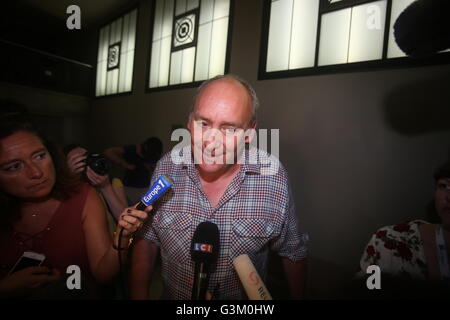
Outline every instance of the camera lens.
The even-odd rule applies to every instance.
[[[110,167],[109,161],[101,154],[92,153],[87,155],[86,162],[87,166],[88,166],[96,173],[100,175],[104,175],[108,174]]]

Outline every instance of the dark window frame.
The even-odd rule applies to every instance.
[[[138,30],[140,15],[139,5],[134,4],[134,5],[125,10],[122,11],[122,13],[116,15],[111,19],[104,23],[98,28],[96,40],[97,48],[95,61],[95,65],[93,81],[93,85],[92,85],[94,89],[92,93],[92,99],[102,99],[121,96],[128,96],[133,94],[135,88],[135,84],[134,79],[135,74],[134,70],[136,66],[135,62],[136,60],[136,50]],[[130,13],[136,9],[136,17],[135,40],[135,45],[133,61],[133,70],[131,80],[131,89],[130,91],[112,94],[107,94],[100,96],[96,96],[96,90],[98,62],[97,60],[98,58],[99,47],[100,33],[101,29],[110,24],[116,20]],[[120,56],[119,58],[119,66],[120,64]],[[122,51],[122,45],[120,49]]]
[[[319,10],[319,14],[322,14],[352,7],[359,5],[377,1],[379,0],[344,0],[334,3],[329,3],[328,0],[320,0]]]
[[[154,88],[150,88],[149,83],[152,51],[153,37],[154,21],[156,6],[156,0],[152,0],[151,17],[152,19],[150,25],[150,39],[148,53],[146,71],[145,92],[148,93],[189,88],[195,88],[201,85],[205,80],[186,83],[174,85],[170,85],[159,87]],[[225,58],[224,74],[229,73],[229,69],[231,60],[231,50],[232,38],[234,22],[234,18],[235,0],[230,0],[230,6],[229,10],[228,23],[227,46]],[[201,9],[201,5],[202,1],[211,1],[209,0],[199,0],[199,4],[198,8],[189,11],[198,10],[198,22],[200,19]],[[174,5],[174,11],[173,16],[175,20],[175,15],[176,5]],[[197,53],[196,54],[194,68],[195,68]],[[195,69],[194,71],[194,80],[195,78]],[[199,27],[199,22],[196,27]],[[171,48],[173,45],[173,41],[172,41]],[[169,75],[170,73],[170,66],[169,68]]]

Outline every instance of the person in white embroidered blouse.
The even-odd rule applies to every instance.
[[[395,282],[397,286],[396,292],[400,293],[400,297],[410,296],[419,297],[429,297],[435,293],[437,287],[450,291],[450,269],[449,264],[450,254],[450,200],[450,161],[435,170],[434,178],[436,182],[434,200],[434,207],[440,223],[431,223],[421,220],[416,220],[391,226],[385,226],[375,232],[366,247],[360,261],[360,270],[357,277],[367,276],[366,271],[370,265],[379,265],[382,276],[381,283],[383,283],[383,278],[388,280],[387,284],[392,286]],[[384,286],[381,285],[381,292]]]

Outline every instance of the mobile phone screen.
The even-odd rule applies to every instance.
[[[16,272],[23,269],[34,266],[38,266],[40,265],[42,261],[40,260],[38,260],[27,257],[22,256],[20,260],[11,272]]]

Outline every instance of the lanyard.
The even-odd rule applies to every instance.
[[[441,277],[444,280],[449,280],[450,282],[450,270],[448,258],[447,254],[447,250],[445,242],[443,230],[442,226],[438,226],[436,230],[436,241],[437,253],[439,264],[440,269]]]

